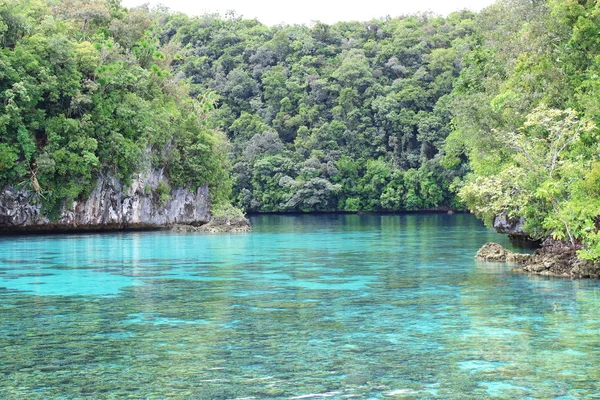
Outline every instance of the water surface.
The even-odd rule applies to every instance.
[[[475,263],[472,256],[484,242],[494,240],[510,247],[505,237],[489,231],[470,215],[374,215],[254,216],[252,234],[210,235],[160,232],[0,237],[0,398],[30,399],[61,398],[197,398],[201,399],[272,398],[561,398],[600,398],[600,287],[596,281],[576,281],[515,275],[506,264]]]

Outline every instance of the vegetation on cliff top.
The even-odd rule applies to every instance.
[[[69,201],[86,196],[94,186],[99,173],[109,173],[128,182],[134,173],[146,168],[165,168],[171,186],[194,187],[209,183],[213,200],[217,202],[227,199],[231,191],[223,135],[211,128],[208,113],[213,105],[212,99],[189,97],[189,87],[185,81],[171,72],[171,63],[179,56],[177,48],[161,46],[157,37],[157,23],[148,12],[141,10],[125,10],[117,2],[0,0],[0,186],[14,184],[29,187],[50,211]]]

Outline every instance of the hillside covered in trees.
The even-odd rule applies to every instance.
[[[124,9],[118,1],[56,0],[0,0],[0,185],[30,186],[49,211],[89,193],[99,173],[110,173],[126,181],[141,168],[165,168],[170,182],[159,190],[167,197],[170,187],[209,184],[214,203],[231,202],[248,212],[303,211],[396,211],[467,207],[489,224],[496,215],[524,218],[526,230],[539,239],[550,235],[570,243],[583,258],[600,259],[600,173],[598,137],[600,86],[600,7],[596,1],[554,0],[502,0],[478,13],[463,11],[445,17],[423,14],[368,21],[269,27],[230,13],[226,15],[189,16],[162,8]]]
[[[159,48],[161,44],[151,35],[156,23],[149,11],[126,10],[116,2],[0,0],[0,187],[11,185],[24,186],[34,193],[32,201],[41,201],[49,214],[56,214],[62,205],[87,196],[94,187],[99,174],[108,173],[129,183],[134,173],[144,168],[164,168],[169,179],[158,186],[159,196],[168,197],[171,187],[193,187],[208,183],[215,203],[226,201],[231,191],[223,135],[210,127],[207,115],[213,105],[209,99],[189,97],[189,86],[171,72],[172,54]]]
[[[524,229],[535,238],[553,237],[567,242],[572,249],[579,249],[578,257],[596,260],[600,259],[600,132],[600,6],[596,1],[557,0],[553,1],[519,1],[498,2],[478,14],[477,43],[465,57],[465,65],[454,85],[453,98],[453,130],[446,143],[446,165],[461,165],[466,155],[471,170],[459,191],[459,196],[474,213],[489,223],[495,215],[506,214],[510,217],[525,219]]]
[[[227,134],[232,144],[230,156],[233,164],[234,202],[248,211],[298,211],[419,210],[454,205],[454,195],[447,189],[462,169],[444,170],[441,165],[441,153],[451,118],[450,92],[462,66],[462,55],[473,46],[474,14],[464,11],[445,18],[428,15],[420,15],[361,23],[357,22],[340,23],[330,26],[320,23],[311,26],[278,26],[269,28],[253,20],[245,20],[232,15],[224,20],[216,16],[190,17],[179,14],[163,14],[160,18],[162,30],[158,37],[163,44],[181,47],[182,60],[176,62],[175,69],[192,83],[192,96],[212,93],[219,98],[219,106],[215,116],[218,124]]]

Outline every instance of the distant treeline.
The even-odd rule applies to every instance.
[[[366,22],[346,22],[330,25],[267,27],[254,20],[247,20],[231,15],[225,19],[215,16],[190,17],[180,14],[165,13],[158,16],[161,31],[157,34],[164,46],[179,47],[182,57],[172,65],[192,84],[192,96],[214,94],[220,101],[214,116],[217,125],[226,132],[232,144],[230,155],[233,166],[233,190],[235,203],[249,211],[412,210],[458,206],[449,187],[455,178],[464,174],[464,166],[444,170],[441,164],[445,139],[450,131],[452,101],[449,95],[463,65],[463,56],[476,45],[474,13],[460,12],[444,18],[426,14]]]

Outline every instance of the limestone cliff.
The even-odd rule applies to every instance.
[[[72,230],[138,229],[167,227],[177,224],[200,226],[209,222],[211,218],[209,190],[205,185],[195,190],[187,188],[176,188],[172,190],[169,199],[161,201],[156,190],[161,182],[168,182],[161,169],[139,174],[129,186],[124,186],[120,180],[108,175],[99,176],[95,189],[86,200],[76,201],[62,209],[58,218],[51,221],[42,209],[34,194],[14,187],[6,187],[0,191],[0,232]]]
[[[523,218],[510,218],[505,214],[494,217],[493,228],[496,232],[509,235],[510,238],[515,239],[528,239],[529,235],[527,232],[523,231],[522,227],[524,223]]]

